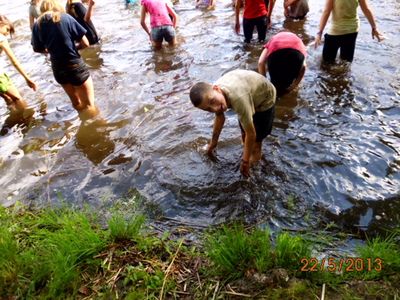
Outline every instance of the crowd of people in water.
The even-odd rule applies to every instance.
[[[238,116],[244,147],[240,165],[240,170],[244,176],[249,176],[250,166],[261,158],[262,141],[272,130],[276,99],[296,88],[301,81],[306,70],[306,61],[307,51],[303,42],[296,34],[286,31],[279,32],[266,41],[266,33],[270,28],[275,0],[235,0],[233,4],[235,17],[234,29],[239,35],[241,20],[245,43],[251,43],[256,28],[258,41],[264,44],[258,63],[258,72],[249,70],[234,70],[225,74],[214,83],[198,82],[190,90],[190,100],[195,107],[215,114],[212,137],[206,153],[213,156],[225,119],[224,112],[231,108]],[[29,24],[32,31],[31,44],[35,52],[49,54],[54,78],[61,85],[82,120],[93,118],[99,113],[95,103],[93,83],[88,68],[81,57],[79,50],[97,44],[100,40],[92,20],[96,0],[66,0],[65,8],[58,0],[32,0],[29,7]],[[315,38],[315,47],[320,46],[323,35],[324,41],[322,53],[323,62],[334,63],[340,49],[340,59],[350,62],[353,60],[357,36],[360,24],[356,8],[360,7],[371,26],[371,36],[381,42],[383,38],[377,28],[374,16],[366,0],[326,0]],[[141,0],[140,24],[148,36],[155,50],[162,49],[164,40],[171,47],[176,45],[176,29],[180,19],[169,0]],[[36,91],[37,85],[25,71],[14,54],[7,40],[15,31],[13,24],[6,16],[0,14],[0,51],[7,55],[11,63],[25,79],[28,86]],[[10,112],[23,118],[25,110],[28,106],[6,73],[0,69],[0,95],[5,101]],[[291,19],[305,19],[310,8],[307,0],[283,0],[284,16]],[[200,8],[213,9],[217,5],[216,0],[196,0],[195,5]],[[323,34],[329,18],[331,27]],[[150,27],[146,22],[146,15],[150,15]],[[243,15],[240,21],[241,10]]]

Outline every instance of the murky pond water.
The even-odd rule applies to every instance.
[[[149,206],[153,207],[169,220],[194,226],[204,226],[243,217],[249,222],[262,222],[290,228],[301,228],[312,224],[316,227],[320,218],[330,219],[344,228],[379,228],[399,223],[400,200],[400,1],[370,1],[380,28],[387,38],[381,45],[371,39],[369,25],[361,13],[361,28],[357,42],[355,60],[351,66],[338,65],[327,69],[321,66],[321,49],[309,48],[308,69],[300,89],[279,100],[273,133],[263,144],[264,159],[254,168],[251,179],[243,179],[238,170],[242,148],[236,116],[229,112],[219,143],[217,161],[211,161],[203,151],[211,135],[213,116],[192,107],[188,97],[189,87],[198,80],[213,81],[227,71],[238,68],[255,69],[262,46],[256,43],[246,47],[233,31],[234,13],[229,0],[219,0],[215,11],[202,11],[194,8],[194,1],[181,0],[175,7],[180,19],[178,47],[154,53],[139,22],[138,7],[126,7],[123,0],[97,1],[94,22],[102,38],[102,44],[96,48],[84,50],[83,55],[90,66],[95,88],[96,99],[102,118],[91,123],[82,124],[64,92],[54,81],[48,58],[32,52],[27,15],[27,2],[18,0],[2,4],[11,19],[17,21],[17,33],[12,42],[12,47],[25,68],[39,84],[40,90],[34,94],[25,84],[22,78],[11,69],[13,80],[35,111],[34,117],[26,131],[17,127],[0,137],[0,203],[6,205],[29,199],[40,205],[59,201],[60,196],[79,205],[86,203],[95,206],[113,202],[135,187],[146,198]],[[286,22],[283,16],[281,2],[277,2],[270,35],[286,28],[300,35],[306,44],[312,42],[325,1],[310,0],[311,11],[306,21]],[[8,115],[5,105],[0,105],[0,124],[4,123]]]

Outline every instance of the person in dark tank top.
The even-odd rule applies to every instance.
[[[96,30],[91,19],[95,3],[95,0],[83,0],[85,1],[77,0],[68,0],[66,4],[66,12],[74,18],[80,25],[86,29],[86,36],[88,40],[90,45],[95,44],[99,42],[99,38]],[[88,7],[87,10],[83,3],[87,3]]]

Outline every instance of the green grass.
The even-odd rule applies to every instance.
[[[214,269],[217,274],[224,275],[231,279],[242,277],[247,270],[255,269],[260,272],[265,272],[272,264],[271,245],[270,240],[271,236],[268,230],[254,229],[248,234],[241,225],[234,225],[230,227],[225,226],[213,233],[207,235],[205,245],[206,253],[214,265]]]
[[[126,299],[142,299],[177,298],[189,295],[201,298],[220,298],[232,293],[231,288],[240,289],[240,281],[245,293],[262,295],[270,299],[294,299],[315,298],[324,282],[333,295],[339,293],[343,299],[357,299],[369,294],[378,296],[399,294],[397,290],[391,288],[390,282],[397,284],[400,279],[400,262],[399,229],[386,237],[375,237],[356,249],[355,255],[364,261],[363,271],[353,272],[329,272],[318,266],[316,272],[300,272],[303,258],[310,259],[312,248],[314,257],[333,241],[324,235],[296,235],[282,231],[273,236],[269,229],[246,229],[242,224],[225,225],[206,233],[202,244],[186,244],[183,240],[179,243],[167,232],[160,237],[153,232],[144,230],[145,218],[129,206],[114,211],[109,220],[101,221],[96,214],[87,209],[76,210],[69,208],[49,208],[32,211],[17,205],[7,209],[0,207],[0,299],[74,299],[83,297],[105,299],[121,298]],[[290,280],[269,286],[266,282],[273,279],[279,268],[286,271]],[[356,284],[364,280],[375,280],[375,286],[368,282],[360,295],[354,288],[343,282]],[[381,260],[382,270],[377,271],[377,259]],[[367,270],[368,259],[371,264],[371,270]],[[226,283],[232,283],[232,287],[226,288]]]
[[[358,275],[367,280],[379,279],[392,274],[399,274],[400,270],[400,247],[398,243],[396,243],[396,238],[400,232],[396,231],[384,238],[378,237],[368,240],[366,245],[358,247],[356,250],[359,257],[363,259],[363,271]]]
[[[276,267],[284,268],[289,270],[296,271],[300,270],[301,266],[302,266],[301,261],[304,257],[307,259],[311,257],[311,248],[309,243],[304,239],[300,236],[293,236],[286,232],[282,232],[277,236],[274,250],[275,262]]]
[[[123,215],[119,214],[114,214],[108,222],[108,227],[111,240],[115,241],[126,240],[136,240],[140,237],[140,233],[145,222],[145,217],[140,215],[132,215],[128,217],[124,217]]]

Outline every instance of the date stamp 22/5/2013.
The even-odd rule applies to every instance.
[[[310,258],[303,258],[300,260],[301,266],[300,271],[305,272],[315,272],[319,271],[338,272],[368,272],[375,271],[380,272],[383,268],[383,260],[380,258],[362,258],[358,257],[338,258],[331,257],[318,259],[319,258],[312,257]]]

